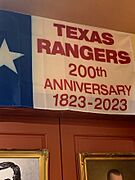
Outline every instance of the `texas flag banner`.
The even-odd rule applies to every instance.
[[[100,28],[72,23],[40,17],[27,15],[18,13],[0,10],[0,107],[25,107],[48,110],[66,110],[110,114],[135,114],[135,62],[134,58],[135,50],[135,35],[133,34],[116,31]]]

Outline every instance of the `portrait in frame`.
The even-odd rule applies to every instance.
[[[48,180],[48,151],[46,150],[37,150],[33,151],[29,150],[25,151],[15,150],[0,150],[0,180]]]
[[[134,180],[135,178],[135,153],[80,153],[79,156],[80,174],[80,180]]]

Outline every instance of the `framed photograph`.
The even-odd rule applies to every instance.
[[[125,154],[121,153],[81,153],[79,154],[80,172],[80,179],[83,180],[134,180],[135,178],[135,153],[129,153]]]
[[[6,151],[1,150],[3,151],[0,151],[0,180],[48,180],[48,152],[47,150],[31,151],[19,151],[13,150],[9,151],[5,150]]]

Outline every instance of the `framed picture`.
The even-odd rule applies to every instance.
[[[135,153],[129,153],[125,154],[121,153],[81,153],[79,154],[80,172],[80,179],[83,180],[134,180],[135,178]]]
[[[48,152],[47,150],[37,151],[19,151],[13,150],[9,151],[5,150],[6,151],[1,150],[3,151],[0,151],[0,180],[48,180]]]

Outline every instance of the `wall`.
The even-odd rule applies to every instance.
[[[50,153],[49,158],[49,174],[50,180],[79,180],[79,176],[78,155],[79,152],[131,152],[135,151],[135,125],[134,116],[120,116],[100,115],[84,113],[43,111],[28,109],[12,109],[4,108],[0,110],[0,149],[28,149],[32,150],[37,149],[48,149]]]

